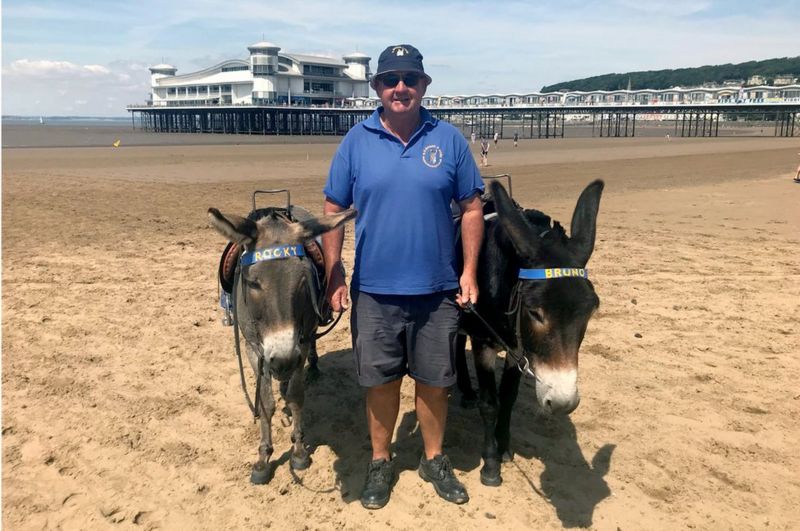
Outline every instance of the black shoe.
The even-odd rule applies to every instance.
[[[431,460],[427,460],[424,455],[421,458],[418,470],[420,477],[426,481],[433,483],[435,489],[438,495],[447,501],[457,504],[462,504],[468,501],[469,497],[464,486],[455,476],[450,462],[448,457],[444,455],[436,455]]]
[[[385,459],[373,460],[369,465],[366,480],[361,496],[361,504],[368,509],[379,509],[383,507],[388,503],[390,496],[392,484],[394,477],[393,463]]]

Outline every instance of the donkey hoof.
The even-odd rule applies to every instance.
[[[493,459],[489,461],[486,461],[480,472],[480,480],[483,485],[495,487],[500,486],[502,482],[500,464],[497,460]]]
[[[263,485],[268,483],[270,479],[271,473],[271,467],[267,464],[257,464],[252,467],[250,479],[251,483],[255,485]]]
[[[294,470],[298,471],[302,470],[306,470],[310,466],[311,462],[311,458],[307,455],[303,457],[299,457],[292,455],[290,459],[290,467]]]
[[[514,457],[514,453],[510,450],[507,450],[502,453],[502,461],[503,463],[507,463],[513,461]]]
[[[480,480],[483,485],[493,487],[499,487],[502,483],[502,476],[498,473],[494,475],[486,473],[482,470],[480,474]]]

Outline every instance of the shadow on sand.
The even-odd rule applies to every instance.
[[[517,473],[522,474],[533,492],[552,505],[564,527],[586,527],[592,524],[594,510],[598,503],[610,495],[610,490],[604,478],[609,470],[614,444],[606,444],[599,449],[588,463],[577,441],[576,429],[569,417],[551,418],[537,416],[535,389],[530,381],[523,381],[512,420],[512,448],[515,454],[526,459],[538,459],[545,467],[539,479],[529,477],[515,461],[503,464],[503,475],[508,478]],[[357,382],[350,349],[328,352],[319,359],[320,377],[308,387],[305,405],[305,436],[313,451],[320,445],[327,445],[335,455],[334,469],[343,502],[358,501],[370,455],[370,446],[364,410],[364,394]],[[456,469],[477,472],[481,464],[482,423],[477,409],[464,409],[458,406],[458,392],[453,390],[444,450],[450,457]],[[397,472],[416,469],[423,449],[414,411],[402,411],[394,445]],[[498,375],[503,361],[498,359]],[[520,419],[536,419],[524,423]]]

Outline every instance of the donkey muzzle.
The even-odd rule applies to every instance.
[[[298,337],[297,332],[292,328],[287,328],[272,333],[265,336],[262,342],[262,349],[269,372],[273,377],[280,381],[284,381],[289,379],[295,370],[302,366],[303,360],[302,354],[297,341]]]
[[[577,370],[572,369],[566,370],[552,370],[537,368],[536,375],[536,389],[537,401],[544,412],[553,415],[567,415],[576,409],[579,404],[580,400],[577,384]]]

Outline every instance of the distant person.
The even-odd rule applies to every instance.
[[[481,162],[483,167],[488,166],[488,162],[489,144],[488,140],[481,138]]]
[[[497,146],[499,138],[499,133],[495,132],[493,138],[493,139],[495,146]]]
[[[477,133],[473,132],[471,134],[471,143],[474,145],[476,141],[476,134]]]
[[[515,132],[513,136],[513,144],[515,148],[518,147],[518,142],[519,136],[518,132]]]
[[[796,174],[794,178],[794,182],[796,183],[800,183],[800,165],[798,165],[796,172]],[[800,153],[797,154],[800,155]]]

